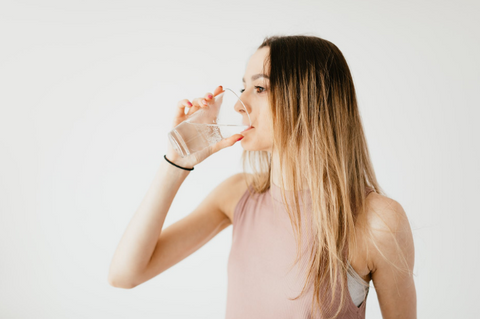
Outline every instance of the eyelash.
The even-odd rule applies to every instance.
[[[263,93],[265,90],[266,89],[260,86],[255,86],[256,89],[261,88],[263,91],[259,93]],[[244,89],[242,89],[241,88],[240,93],[242,93],[246,90]]]

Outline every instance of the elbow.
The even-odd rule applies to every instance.
[[[121,276],[115,276],[111,274],[109,274],[107,279],[110,286],[117,288],[130,289],[131,289],[137,286],[137,284],[133,283],[132,280],[129,279]]]

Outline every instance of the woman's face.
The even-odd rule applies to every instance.
[[[266,78],[262,75],[264,59],[269,55],[269,47],[263,47],[255,52],[249,60],[243,80],[244,89],[241,92],[240,98],[247,109],[252,123],[253,128],[243,133],[244,137],[241,141],[241,144],[244,149],[250,151],[271,151],[273,143],[273,126],[267,93],[270,88],[269,84],[268,73]]]

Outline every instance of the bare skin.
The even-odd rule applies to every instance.
[[[180,186],[189,173],[163,161],[149,189],[123,236],[112,260],[108,280],[113,287],[132,288],[147,281],[168,269],[187,257],[204,245],[224,229],[231,225],[234,217],[235,207],[251,182],[251,176],[245,181],[242,173],[231,176],[218,185],[199,205],[192,213],[163,230],[163,224],[171,204]],[[367,198],[367,211],[358,217],[356,225],[359,246],[350,262],[355,271],[366,281],[373,281],[379,301],[383,318],[416,318],[416,292],[412,273],[414,265],[414,247],[412,234],[407,217],[401,205],[394,200],[372,192]],[[275,185],[279,185],[282,172],[278,168],[278,154],[272,152],[273,140],[273,131],[266,92],[269,84],[267,79],[261,77],[252,81],[252,76],[262,73],[263,61],[269,52],[269,48],[262,48],[254,53],[250,59],[245,72],[245,90],[241,96],[251,119],[253,128],[243,133],[244,137],[241,141],[242,147],[247,150],[265,150],[272,154],[272,180]],[[178,165],[185,167],[192,167],[223,148],[233,146],[241,135],[235,135],[218,143],[212,148],[193,158],[180,159],[170,145],[167,154],[167,158]],[[398,274],[387,259],[400,266],[398,250],[394,237],[407,258],[410,274]],[[217,95],[223,90],[219,86],[214,92],[193,100],[193,108],[188,111],[192,112],[203,106],[202,101],[211,101],[210,95]],[[173,123],[173,127],[185,119],[184,109],[188,104],[189,100],[181,100],[178,106],[179,111]],[[365,230],[371,230],[374,240],[367,236]],[[378,252],[377,247],[381,250],[386,259]],[[394,236],[390,235],[389,229],[393,231]],[[300,183],[306,188],[306,183]]]

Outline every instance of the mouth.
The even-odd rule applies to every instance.
[[[242,133],[243,133],[250,130],[254,128],[253,126],[249,126],[248,128],[241,132]]]

